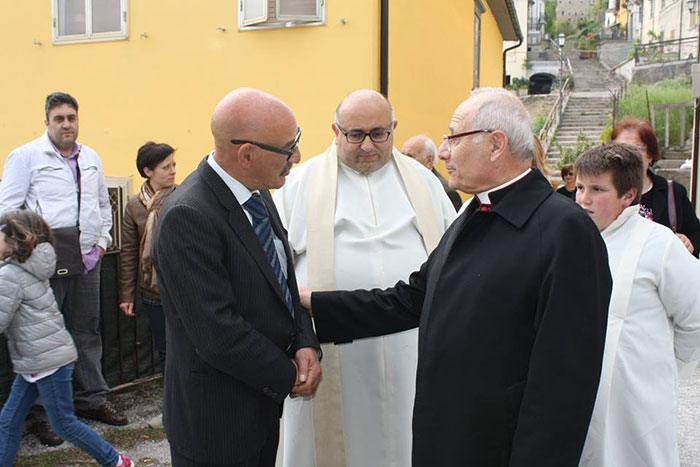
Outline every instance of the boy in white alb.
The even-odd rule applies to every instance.
[[[638,214],[643,180],[642,158],[633,147],[620,144],[607,144],[593,149],[581,155],[575,164],[576,186],[576,201],[591,217],[598,227],[607,247],[613,283],[601,380],[590,426],[579,465],[595,467],[678,466],[676,401],[678,367],[694,363],[700,356],[700,262],[691,255],[670,229],[645,219]]]

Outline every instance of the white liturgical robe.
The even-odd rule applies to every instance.
[[[600,385],[580,464],[587,467],[671,467],[679,465],[677,442],[677,365],[688,364],[700,358],[700,262],[691,255],[670,229],[638,216],[639,204],[628,208],[602,232],[608,251],[613,287]],[[640,248],[632,255],[633,245],[640,242]]]
[[[411,425],[417,361],[417,328],[388,336],[358,340],[337,346],[340,368],[342,425],[345,459],[326,459],[314,441],[312,409],[313,399],[286,399],[283,418],[283,467],[334,467],[341,464],[350,467],[403,467],[411,464]],[[409,277],[428,257],[414,212],[394,159],[390,161],[371,175],[363,175],[338,162],[334,228],[335,285],[337,289],[385,288]],[[289,242],[294,254],[297,280],[301,287],[308,284],[306,229],[293,226],[304,226],[314,213],[307,212],[307,195],[314,165],[328,155],[320,155],[302,164],[291,172],[284,187],[273,195],[283,222],[289,231]],[[438,179],[413,159],[408,159],[425,183],[440,235],[457,215]],[[332,412],[320,416],[337,417]]]

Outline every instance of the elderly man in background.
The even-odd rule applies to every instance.
[[[168,197],[162,209],[153,253],[166,320],[168,347],[166,359],[164,420],[174,467],[205,466],[272,467],[275,463],[283,401],[287,395],[312,396],[320,379],[319,346],[307,314],[299,306],[291,252],[268,189],[282,187],[292,164],[300,160],[298,144],[301,133],[292,110],[280,100],[261,91],[243,88],[231,92],[218,103],[210,121],[215,149],[201,161],[196,170]]]
[[[450,187],[448,182],[434,167],[435,160],[437,156],[438,152],[436,145],[430,138],[424,135],[417,135],[408,139],[404,144],[401,151],[404,155],[408,156],[416,160],[422,164],[436,176],[441,183],[446,193],[456,210],[459,211],[462,205],[462,201],[460,196],[457,191]]]
[[[605,246],[595,225],[582,209],[552,191],[550,185],[537,169],[532,169],[533,135],[527,112],[518,98],[501,89],[482,89],[459,106],[450,123],[445,159],[451,186],[476,196],[464,213],[455,221],[430,257],[408,280],[386,290],[303,293],[302,305],[311,308],[321,342],[356,339],[396,332],[419,325],[420,344],[413,423],[413,467],[472,465],[482,467],[510,466],[577,467],[589,424],[600,377],[608,304],[612,285]]]
[[[393,132],[397,125],[391,105],[384,96],[372,90],[360,90],[351,93],[339,103],[332,128],[336,139],[325,153],[311,159],[292,171],[285,187],[275,193],[274,198],[288,232],[300,283],[316,290],[385,287],[405,278],[425,260],[456,215],[439,182],[425,167],[399,153],[393,146]],[[410,330],[395,335],[357,341],[342,339],[324,349],[324,379],[315,398],[288,402],[283,416],[285,467],[386,466],[410,466],[411,435],[409,427],[413,402],[417,359],[417,330]]]
[[[100,156],[91,148],[77,142],[79,130],[78,102],[71,95],[55,91],[45,99],[45,132],[38,138],[12,151],[5,162],[0,189],[0,214],[17,209],[29,209],[42,216],[53,230],[57,255],[57,272],[50,281],[58,305],[65,319],[66,325],[75,342],[79,355],[74,374],[76,386],[74,401],[77,415],[112,425],[124,425],[128,423],[127,417],[116,412],[106,399],[108,386],[102,374],[102,342],[99,330],[100,311],[99,306],[101,258],[111,243],[112,212]],[[52,430],[43,407],[36,406],[32,408],[33,428],[43,444],[54,446],[64,442]]]

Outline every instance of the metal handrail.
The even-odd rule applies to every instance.
[[[670,40],[653,42],[635,45],[634,54],[635,62],[635,66],[642,64],[653,63],[664,63],[670,61],[675,61],[693,58],[692,54],[696,52],[697,36]],[[684,46],[691,46],[684,49],[689,51],[688,56],[683,57]]]
[[[543,147],[544,152],[547,153],[548,149],[560,123],[560,119],[565,109],[569,99],[571,90],[569,88],[570,79],[568,76],[562,88],[563,91],[561,95],[557,97],[557,100],[554,106],[551,110],[544,125],[538,135]]]

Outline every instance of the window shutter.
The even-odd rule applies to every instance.
[[[280,20],[303,20],[307,21],[312,20],[321,20],[321,7],[323,0],[276,0],[277,4],[277,18]]]
[[[267,0],[239,0],[239,13],[242,19],[241,23],[245,26],[256,24],[267,21],[268,19],[268,9]]]

